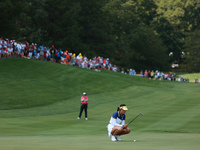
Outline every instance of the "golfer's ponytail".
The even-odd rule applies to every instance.
[[[118,107],[117,110],[118,112],[120,109],[120,107]]]

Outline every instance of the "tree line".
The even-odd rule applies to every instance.
[[[200,2],[196,0],[107,0],[30,0],[0,0],[0,8],[1,12],[0,19],[1,20],[0,29],[1,36],[11,39],[14,38],[18,41],[27,41],[35,43],[47,45],[47,46],[54,45],[58,48],[64,49],[77,54],[81,52],[88,57],[100,56],[110,58],[113,63],[120,67],[127,68],[133,68],[138,71],[142,69],[155,69],[169,72],[171,63],[176,61],[181,65],[180,70],[190,72],[200,72],[200,15]]]

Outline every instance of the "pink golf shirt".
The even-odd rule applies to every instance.
[[[88,97],[86,96],[82,96],[81,99],[81,104],[88,104]]]

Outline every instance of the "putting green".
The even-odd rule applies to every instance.
[[[0,137],[0,141],[1,149],[10,150],[36,150],[40,149],[45,150],[43,149],[54,150],[64,150],[68,149],[77,150],[81,149],[86,150],[92,149],[103,150],[119,150],[123,149],[152,150],[192,150],[199,150],[199,146],[200,136],[199,134],[171,134],[165,133],[167,134],[159,133],[134,133],[134,132],[120,138],[123,140],[120,142],[112,142],[107,136],[107,134],[103,135],[77,135],[79,136],[66,135],[42,136],[16,136]],[[132,142],[135,140],[136,138],[136,142]]]

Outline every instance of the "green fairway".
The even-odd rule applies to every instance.
[[[0,60],[0,123],[0,150],[37,150],[50,149],[54,150],[79,149],[108,149],[115,150],[121,149],[154,150],[198,150],[200,146],[199,142],[200,140],[200,91],[200,84],[168,81],[153,81],[148,79],[107,71],[98,72],[90,70],[48,62],[18,58],[13,59],[6,59]],[[124,141],[118,142],[112,142],[108,137],[106,126],[112,114],[121,103],[125,103],[129,109],[126,113],[126,124],[141,112],[145,115],[139,117],[130,125],[131,133],[120,138]],[[88,121],[84,120],[84,112],[81,120],[77,120],[80,107],[80,98],[83,92],[87,92],[89,98]]]

